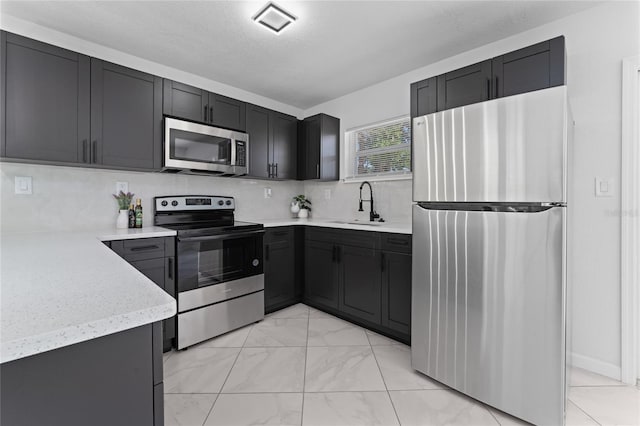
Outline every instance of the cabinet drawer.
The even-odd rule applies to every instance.
[[[275,227],[273,228],[268,228],[265,230],[264,243],[266,244],[280,242],[293,242],[294,232],[293,227]]]
[[[381,239],[381,244],[382,250],[393,251],[403,253],[411,253],[412,244],[411,235],[407,234],[382,234]]]
[[[111,241],[111,246],[113,250],[128,261],[135,261],[165,257],[165,237],[159,237],[157,238],[149,238]]]
[[[352,246],[375,249],[379,248],[379,237],[377,233],[372,231],[339,230],[328,228],[307,227],[305,231],[305,239],[309,240],[327,242],[342,245]]]
[[[334,243],[338,242],[340,236],[340,232],[334,229],[309,226],[305,226],[305,240],[328,242]]]

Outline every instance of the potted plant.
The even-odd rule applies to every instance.
[[[301,194],[293,197],[292,209],[293,212],[295,206],[297,206],[299,210],[297,214],[299,218],[307,218],[309,213],[311,210],[311,202],[305,195]]]
[[[121,191],[117,194],[113,194],[113,195],[117,202],[119,207],[119,214],[116,223],[116,228],[123,229],[128,227],[128,211],[132,200],[135,194],[129,192],[125,193]]]

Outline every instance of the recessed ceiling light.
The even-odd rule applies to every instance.
[[[252,18],[255,22],[262,25],[277,34],[281,32],[298,18],[296,17],[282,8],[271,2],[269,2]]]

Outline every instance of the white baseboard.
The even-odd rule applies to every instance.
[[[617,380],[621,380],[621,367],[619,366],[602,361],[579,354],[575,353],[571,353],[571,360],[573,366]]]

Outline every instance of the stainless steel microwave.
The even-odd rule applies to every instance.
[[[235,176],[248,174],[248,134],[168,117],[165,117],[164,157],[163,170],[168,171],[176,171],[196,173],[206,173]]]

